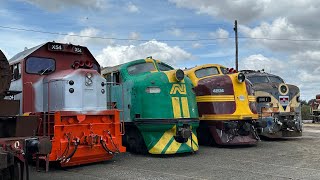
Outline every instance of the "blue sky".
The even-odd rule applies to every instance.
[[[217,63],[233,68],[235,52],[233,24],[235,19],[238,19],[239,27],[239,36],[244,38],[239,39],[239,56],[241,69],[262,69],[282,76],[287,82],[298,85],[301,89],[303,99],[310,99],[318,93],[315,87],[320,85],[316,78],[320,73],[320,60],[319,41],[303,41],[313,39],[320,39],[320,22],[314,17],[319,17],[320,13],[319,9],[320,3],[315,0],[301,0],[285,1],[263,0],[259,1],[251,0],[227,0],[223,1],[215,0],[166,0],[152,1],[134,0],[130,1],[120,0],[57,0],[53,1],[33,0],[1,0],[0,5],[0,36],[1,48],[9,58],[21,51],[26,47],[32,47],[47,41],[70,42],[88,47],[103,66],[109,66],[135,59],[144,58],[151,55],[155,58],[162,60],[176,67],[184,68],[207,63]],[[59,34],[40,33],[8,29],[7,27],[49,32]],[[75,35],[110,38],[127,39],[133,40],[116,40],[69,36]],[[267,39],[254,39],[252,38],[269,38]],[[227,38],[218,40],[215,38]]]

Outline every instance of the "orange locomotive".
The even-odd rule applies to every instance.
[[[119,110],[108,110],[106,103],[106,80],[100,74],[100,67],[98,63],[87,48],[70,44],[63,44],[52,42],[48,42],[19,53],[9,61],[13,75],[11,90],[18,90],[22,91],[21,95],[16,96],[21,102],[20,112],[26,115],[38,115],[40,118],[36,134],[40,136],[48,136],[51,138],[52,146],[51,154],[45,159],[48,161],[60,161],[61,166],[70,166],[108,160],[112,158],[115,153],[125,152],[125,147],[122,146],[122,134]]]

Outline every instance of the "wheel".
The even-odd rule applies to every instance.
[[[135,127],[131,127],[125,132],[127,132],[126,142],[128,150],[135,153],[142,154],[147,154],[148,151],[142,136],[139,130]]]
[[[22,167],[23,168],[24,168],[20,162],[15,161],[13,167],[12,165],[10,172],[11,170],[11,180],[23,180],[23,177],[21,177],[21,171],[23,171]]]
[[[200,125],[197,130],[198,140],[199,144],[202,145],[206,145],[208,146],[213,144],[214,142],[213,138],[209,129],[207,125],[203,124],[200,124]]]

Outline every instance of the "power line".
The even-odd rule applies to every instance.
[[[32,32],[46,34],[58,35],[67,36],[77,37],[86,38],[100,39],[109,40],[128,41],[139,41],[146,42],[151,40],[149,39],[141,39],[123,38],[107,37],[97,36],[93,36],[81,35],[64,33],[54,32],[45,31],[30,29],[21,28],[5,26],[0,26],[0,28],[5,29],[21,31]],[[320,41],[320,39],[299,39],[279,38],[257,37],[250,37],[240,36],[237,38],[242,39],[262,40],[279,41],[286,41],[305,42],[315,42]],[[233,39],[235,37],[222,37],[220,38],[213,38],[193,39],[158,39],[158,41],[163,41],[182,42],[189,42],[206,41],[225,40],[229,39]]]
[[[72,34],[62,33],[45,31],[29,29],[19,28],[14,27],[0,26],[0,28],[14,30],[32,32],[41,33],[45,34],[60,35],[77,37],[86,38],[103,39],[107,40],[111,40],[130,41],[142,41],[146,42],[151,40],[149,39],[141,39],[123,38],[106,37],[96,36],[91,36]],[[157,39],[160,41],[198,41],[204,41],[228,39],[230,38],[213,38],[211,39]]]

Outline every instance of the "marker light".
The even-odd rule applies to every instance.
[[[80,65],[79,61],[75,61],[72,66],[72,68],[77,69],[81,66]]]
[[[161,91],[162,90],[158,87],[147,87],[146,90],[147,93],[155,94],[156,93],[160,93]]]
[[[93,67],[93,63],[91,61],[87,61],[86,60],[85,65],[87,68],[92,68]]]

